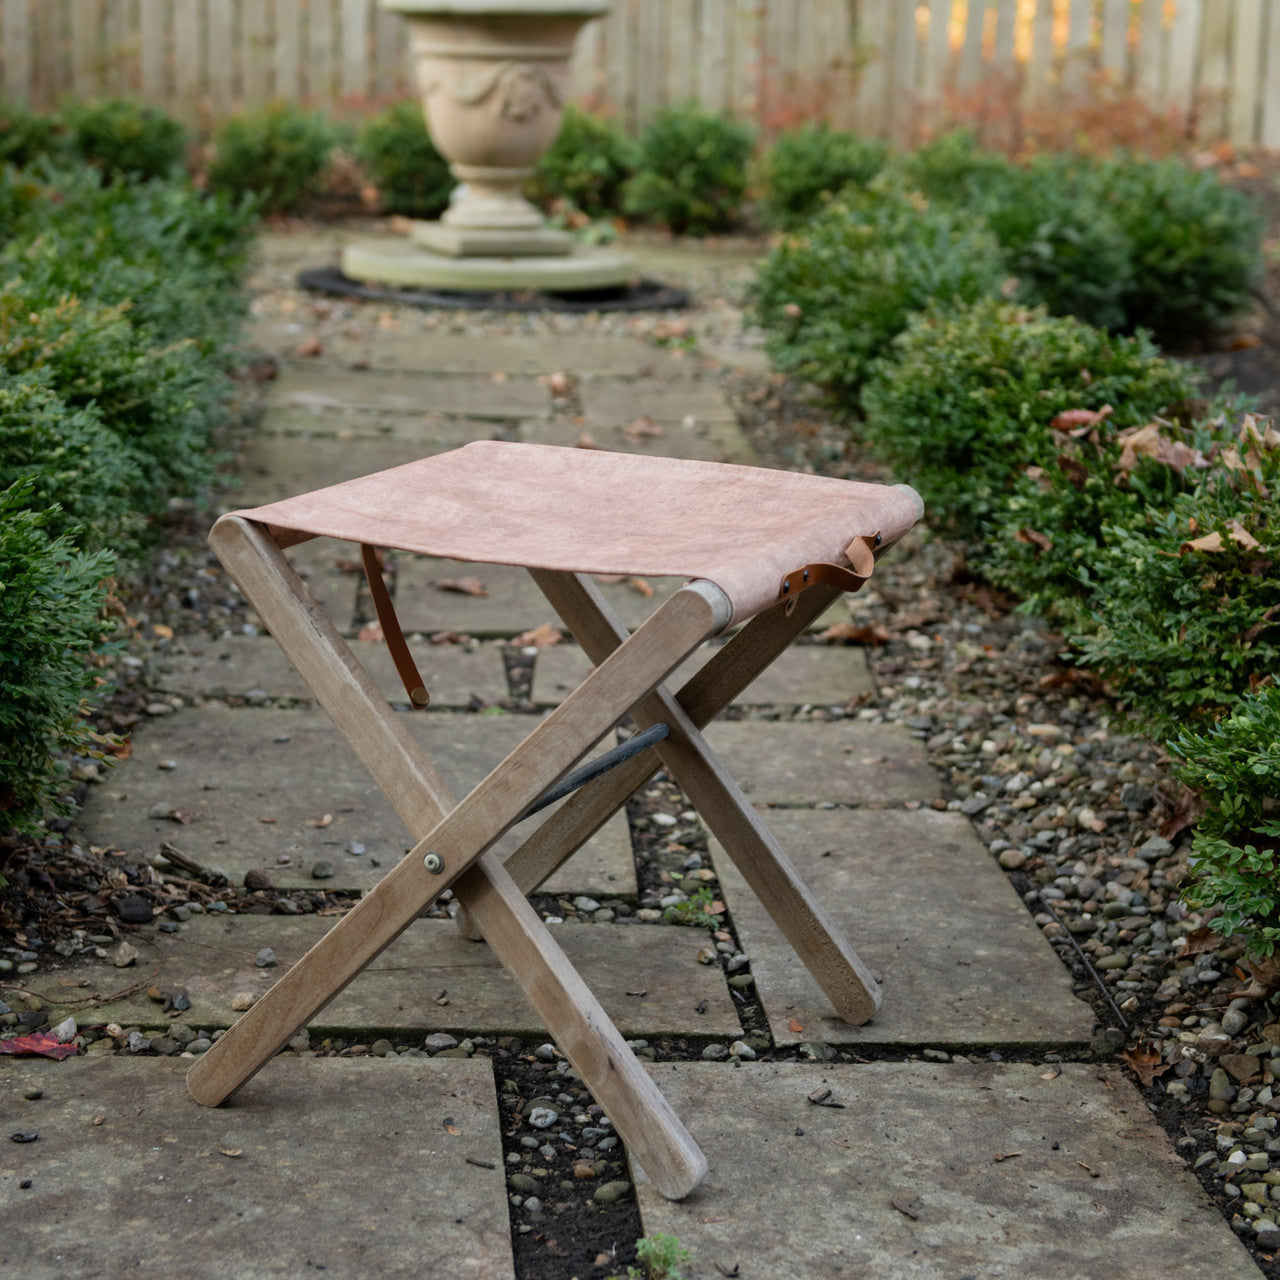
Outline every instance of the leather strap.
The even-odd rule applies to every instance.
[[[413,707],[420,709],[429,705],[430,697],[407,645],[379,565],[377,549],[370,544],[361,544],[363,566],[376,613],[388,650]]]
[[[881,544],[881,534],[857,538],[846,547],[845,555],[851,567],[822,562],[803,565],[783,577],[778,596],[786,601],[785,611],[789,616],[794,610],[798,594],[808,587],[820,583],[838,587],[847,592],[856,592],[870,579],[875,567],[875,548]]]

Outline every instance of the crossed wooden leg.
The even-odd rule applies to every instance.
[[[451,887],[657,1188],[668,1198],[681,1198],[696,1188],[708,1169],[701,1152],[489,847],[607,731],[727,619],[727,604],[716,588],[694,583],[671,599],[460,803],[454,799],[401,720],[393,713],[264,527],[234,516],[220,522],[210,540],[231,575],[420,843],[259,1000],[188,1072],[188,1090],[202,1105],[218,1105],[251,1077],[442,893]]]
[[[522,892],[531,892],[662,764],[685,792],[842,1018],[855,1026],[869,1020],[880,1006],[880,992],[875,980],[803,880],[751,804],[708,747],[699,730],[796,637],[838,592],[831,588],[814,587],[803,593],[790,617],[780,606],[756,617],[674,696],[660,687],[633,706],[632,715],[642,729],[663,721],[671,727],[668,738],[580,791],[506,860],[507,869]],[[534,570],[534,578],[594,663],[604,662],[629,634],[586,576]]]

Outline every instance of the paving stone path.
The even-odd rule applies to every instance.
[[[689,1201],[668,1205],[636,1175],[643,1231],[675,1233],[692,1252],[689,1275],[798,1280],[832,1276],[1251,1277],[1258,1271],[1176,1157],[1138,1092],[1117,1072],[1066,1059],[1087,1057],[1094,1017],[963,814],[933,810],[940,786],[909,730],[806,715],[809,707],[839,707],[875,688],[860,651],[809,646],[785,654],[707,735],[885,988],[883,1011],[864,1028],[840,1023],[714,840],[711,859],[774,1046],[797,1047],[814,1062],[689,1061],[654,1064],[652,1072],[711,1159],[710,1179]],[[485,1057],[280,1058],[216,1112],[188,1101],[181,1061],[95,1052],[87,1056],[62,1062],[6,1061],[0,1073],[0,1107],[12,1130],[39,1127],[39,1141],[9,1147],[0,1166],[0,1265],[30,1277],[139,1276],[514,1276],[512,1232],[542,1230],[503,1157],[498,1084]],[[329,333],[320,358],[289,358],[306,328],[278,315],[259,321],[255,340],[283,356],[283,370],[242,471],[246,506],[494,435],[746,462],[753,454],[714,378],[699,363],[618,333],[483,340],[401,325]],[[233,879],[264,870],[279,888],[364,891],[413,841],[267,636],[180,642],[157,679],[183,705],[135,732],[133,755],[93,790],[81,824],[84,839],[154,857],[166,839]],[[555,619],[523,572],[398,556],[393,566],[398,609],[408,632],[470,636],[466,645],[413,641],[434,701],[409,724],[457,791],[471,787],[588,671],[585,657],[569,644],[538,651],[523,713],[481,714],[521,691],[510,685],[501,642]],[[691,1055],[750,1036],[725,969],[700,962],[707,931],[641,919],[632,828],[616,816],[543,891],[616,903],[596,918],[555,925],[563,946],[628,1037],[686,1041]],[[46,969],[33,987],[95,1021],[160,1030],[172,1023],[147,986],[188,996],[183,1022],[209,1035],[235,1020],[234,1004],[267,988],[332,922],[321,916],[199,914],[174,931],[137,934],[138,966]],[[537,1019],[491,955],[445,919],[422,919],[317,1018],[310,1035],[370,1040],[542,1035]],[[404,700],[381,644],[355,638],[361,616],[353,549],[315,541],[289,553],[394,704]],[[604,589],[629,625],[637,625],[674,583],[605,583]],[[575,393],[557,403],[546,376],[569,373]],[[448,589],[473,576],[484,595]],[[643,414],[662,434],[628,429]],[[856,1056],[829,1062],[830,1045]]]

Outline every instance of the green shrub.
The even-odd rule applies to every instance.
[[[1206,809],[1198,825],[1182,896],[1197,908],[1221,907],[1221,913],[1208,924],[1225,936],[1242,935],[1251,954],[1261,960],[1274,955],[1280,940],[1280,689],[1273,684],[1240,701],[1234,712],[1203,733],[1183,733],[1168,748],[1181,762],[1177,770],[1182,781],[1199,792]]]
[[[1182,726],[1218,717],[1263,680],[1280,672],[1280,434],[1247,415],[1239,439],[1220,451],[1211,468],[1199,472],[1199,483],[1167,503],[1147,503],[1145,521],[1106,528],[1106,549],[1095,554],[1088,573],[1094,584],[1093,628],[1075,639],[1083,661],[1107,681],[1109,688],[1148,732],[1167,736]]]
[[[1018,281],[1018,298],[1030,305],[1043,305],[1053,315],[1071,315],[1093,326],[1121,331],[1129,326],[1125,303],[1133,280],[1130,241],[1077,161],[1060,157],[1038,157],[1025,167],[1009,167],[1000,179],[990,181],[977,203],[1000,243],[1009,274]]]
[[[244,313],[245,299],[239,287],[247,270],[254,218],[250,201],[220,193],[202,194],[185,183],[162,181],[131,183],[106,181],[90,170],[51,175],[37,202],[18,223],[13,240],[0,253],[0,273],[19,272],[30,287],[52,298],[71,293],[110,305],[129,302],[132,323],[150,329],[162,344],[189,337],[224,362]]]
[[[22,103],[0,101],[0,165],[10,164],[20,168],[26,167],[45,157],[58,158],[64,155],[68,149],[67,128],[63,119],[54,114],[33,112]]]
[[[125,99],[108,99],[103,101],[70,104],[65,113],[73,152],[81,160],[100,169],[108,175],[146,180],[171,175],[184,162],[187,134],[182,124],[156,107]]]
[[[128,304],[106,307],[69,296],[58,298],[15,278],[0,286],[0,369],[13,375],[34,372],[72,409],[95,408],[143,477],[133,499],[139,510],[150,515],[163,511],[170,497],[191,495],[212,478],[211,433],[224,416],[225,383],[190,340],[154,347],[130,320]]]
[[[142,479],[138,464],[104,423],[95,407],[72,409],[35,374],[14,377],[0,371],[0,489],[10,490],[20,481],[26,481],[27,507],[47,513],[42,526],[51,539],[76,533],[76,543],[83,549],[92,550],[124,544],[135,535],[138,517],[131,507]]]
[[[1061,511],[1028,528],[1054,542],[1054,556],[1031,543],[1022,588],[1035,590],[1032,579],[1060,568],[1073,539],[1096,542],[1101,526],[1095,490],[1078,491],[1079,466],[1058,459],[1079,443],[1068,431],[1080,429],[1058,415],[1113,408],[1095,428],[1111,449],[1117,432],[1144,425],[1154,414],[1173,412],[1194,394],[1192,375],[1182,366],[1163,360],[1145,337],[1117,338],[1069,318],[1053,318],[1006,303],[989,300],[954,310],[935,309],[913,318],[889,357],[878,362],[864,396],[867,440],[920,492],[932,519],[959,535],[980,541],[999,529],[997,554],[1007,554],[1011,535],[1028,516],[1008,506],[1018,484],[1035,496],[1047,476]],[[1007,582],[1017,579],[1016,567],[997,561]]]
[[[318,191],[321,177],[340,132],[322,116],[280,104],[273,104],[227,119],[214,136],[215,157],[208,170],[210,185],[237,194],[253,192],[266,212],[292,211]]]
[[[763,159],[760,169],[762,211],[769,224],[787,230],[795,230],[821,208],[824,202],[850,185],[865,186],[882,170],[888,155],[888,146],[879,139],[867,139],[846,131],[833,131],[824,123],[809,123],[780,134]]]
[[[786,238],[760,268],[753,286],[754,313],[766,332],[766,349],[778,369],[813,381],[841,398],[848,408],[854,408],[873,361],[887,351],[889,342],[904,328],[910,315],[934,302],[951,305],[972,302],[997,290],[1004,274],[997,245],[985,224],[957,210],[930,203],[918,194],[878,180],[867,191],[844,194],[814,219],[804,233]]]
[[[112,572],[113,559],[107,551],[90,555],[76,551],[66,536],[51,539],[44,526],[52,516],[28,509],[32,483],[29,479],[0,492],[0,826],[34,834],[45,811],[66,811],[59,798],[66,782],[60,763],[64,752],[85,747],[91,736],[81,710],[99,682],[85,661],[111,630],[102,615],[102,580]]]
[[[356,155],[378,189],[382,206],[387,212],[420,218],[437,218],[448,206],[450,193],[456,182],[445,159],[437,151],[426,127],[421,104],[415,99],[397,103],[368,122],[361,131],[356,146]]]
[[[639,159],[637,146],[615,121],[588,112],[571,103],[566,108],[562,126],[553,144],[538,161],[536,175],[530,185],[530,196],[548,210],[557,201],[564,201],[592,219],[603,219],[615,216],[622,211],[624,185],[635,171]]]
[[[1004,156],[981,149],[972,133],[957,129],[897,159],[893,167],[902,184],[920,192],[930,200],[966,207],[975,212],[1004,192],[1010,180],[1016,173],[1016,166]]]
[[[1249,304],[1250,292],[1260,277],[1262,220],[1256,205],[1243,193],[1224,184],[1213,172],[1196,170],[1174,159],[1158,162],[1127,159],[1098,163],[1091,174],[1097,201],[1109,209],[1128,243],[1131,269],[1123,300],[1128,328],[1149,327],[1162,342],[1199,336],[1226,323]]]
[[[663,223],[673,232],[700,235],[730,229],[739,218],[747,180],[747,167],[753,143],[752,128],[718,113],[707,112],[692,103],[664,109],[645,127],[638,141],[636,173],[626,184],[623,201],[626,212]]]

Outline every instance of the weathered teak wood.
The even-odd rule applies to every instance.
[[[444,889],[451,887],[486,936],[659,1191],[674,1199],[688,1194],[706,1174],[705,1158],[495,857],[485,852],[523,810],[564,774],[641,697],[667,676],[705,637],[723,627],[728,607],[717,589],[698,583],[677,593],[635,634],[459,804],[454,799],[263,528],[239,518],[221,522],[212,540],[225,566],[419,840],[415,848],[192,1067],[187,1082],[196,1101],[216,1106],[261,1068],[290,1037],[384,950]],[[437,854],[442,870],[433,875],[422,862],[427,853]]]
[[[813,895],[745,795],[710,750],[690,715],[672,693],[660,687],[633,706],[632,715],[642,729],[660,721],[670,725],[670,735],[653,748],[674,780],[683,789],[841,1017],[855,1026],[871,1018],[881,1004],[878,985],[823,907]],[[592,661],[607,664],[628,635],[592,582],[583,575],[533,571],[535,579]]]
[[[676,699],[697,728],[703,728],[819,617],[841,593],[840,589],[818,584],[799,596],[792,614],[787,616],[781,604],[753,618],[681,687]],[[615,813],[663,764],[656,750],[650,749],[605,774],[571,796],[505,860],[505,867],[524,894],[533,893]]]

